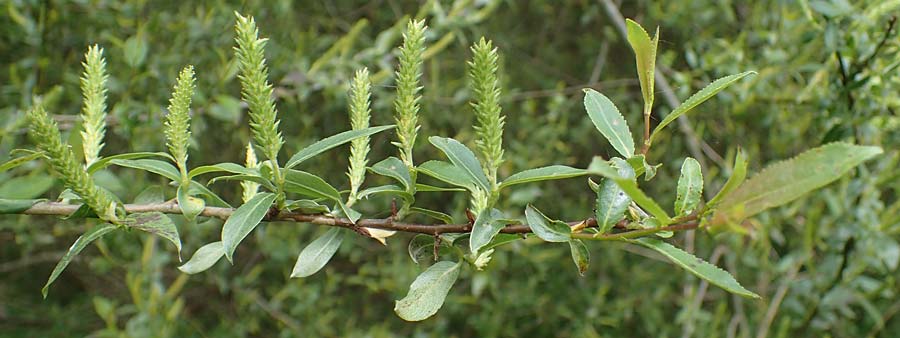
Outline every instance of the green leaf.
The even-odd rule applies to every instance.
[[[411,207],[408,214],[420,214],[441,221],[445,224],[452,224],[453,220],[452,216],[442,212],[416,207]]]
[[[433,186],[419,183],[416,183],[416,191],[419,192],[455,192],[466,191],[462,188],[444,187]]]
[[[332,228],[323,235],[312,242],[301,251],[291,273],[291,278],[306,277],[313,275],[326,265],[340,246],[346,233],[342,228]]]
[[[232,255],[238,245],[260,222],[265,217],[276,197],[276,194],[261,192],[256,195],[250,200],[236,209],[226,221],[222,229],[221,237],[225,252],[225,255],[229,262],[233,262]]]
[[[289,169],[284,169],[286,183],[284,187],[285,191],[296,193],[317,199],[321,198],[330,200],[336,203],[345,215],[351,216],[359,214],[350,210],[343,202],[339,191],[319,177],[310,173],[302,171]],[[358,218],[354,217],[350,217],[351,221],[355,222]]]
[[[792,201],[811,191],[822,187],[836,180],[861,163],[883,152],[880,147],[854,145],[846,143],[831,143],[805,152],[789,160],[779,162],[769,166],[742,184],[733,192],[723,198],[714,217],[712,226],[728,223],[738,223],[742,220],[770,208],[782,205]]]
[[[259,174],[249,175],[244,175],[240,174],[238,175],[234,175],[218,176],[213,178],[209,180],[207,184],[210,185],[217,183],[221,181],[245,181],[254,182],[262,186],[271,191],[277,190],[270,180],[264,177]]]
[[[163,203],[165,199],[163,188],[160,186],[149,186],[143,190],[137,195],[133,201],[134,204],[148,204]]]
[[[568,242],[572,258],[577,268],[580,275],[584,276],[585,273],[589,266],[590,260],[590,253],[587,247],[584,242],[578,239],[573,239]]]
[[[382,131],[394,128],[394,125],[379,126],[362,129],[346,131],[326,138],[318,141],[304,148],[291,157],[284,168],[292,168],[298,165],[304,161],[330,149],[364,136],[369,136]]]
[[[481,248],[490,243],[494,236],[496,236],[505,225],[505,224],[496,220],[503,217],[499,210],[494,209],[486,210],[488,209],[482,211],[477,215],[471,230],[470,240],[469,238],[470,253],[477,254]]]
[[[562,179],[580,176],[588,174],[587,170],[574,168],[563,165],[553,165],[549,166],[525,170],[510,176],[503,181],[499,187],[500,189],[518,184],[541,181]]]
[[[614,180],[622,190],[636,202],[640,206],[657,218],[661,225],[664,226],[670,223],[671,219],[665,211],[655,201],[640,190],[634,178],[629,178],[623,177],[607,162],[595,157],[587,170],[593,174],[598,174]],[[624,160],[615,157],[612,161],[627,164]]]
[[[660,240],[652,238],[641,238],[634,240],[630,240],[627,242],[641,245],[654,250],[666,257],[675,263],[698,277],[724,289],[729,292],[746,297],[755,298],[759,298],[759,296],[743,287],[727,272],[691,254]]]
[[[0,173],[7,171],[38,158],[44,156],[44,152],[32,152],[27,155],[11,159],[1,164],[0,165]]]
[[[284,208],[289,211],[298,211],[305,214],[316,214],[329,213],[330,209],[328,206],[320,204],[313,200],[304,199],[302,200],[296,200],[287,202]]]
[[[102,224],[94,227],[80,236],[69,248],[68,250],[57,264],[53,270],[45,285],[42,289],[42,294],[45,299],[47,296],[50,285],[54,282],[75,256],[76,256],[89,244],[95,240],[112,231],[117,229],[116,225],[108,224]]]
[[[29,209],[34,205],[45,200],[39,199],[8,199],[0,198],[0,214],[17,214]]]
[[[613,178],[604,178],[601,182],[597,192],[595,211],[595,218],[599,229],[599,233],[605,233],[614,227],[616,223],[623,219],[626,212],[632,201],[631,197],[621,189],[618,183]],[[635,175],[634,169],[626,163],[622,166],[622,162],[616,162],[615,165],[618,176],[627,179],[634,179]]]
[[[151,157],[163,157],[175,161],[168,153],[162,152],[136,152],[134,153],[128,153],[115,155],[99,159],[91,164],[87,169],[88,172],[92,174],[111,165],[113,160],[133,160]]]
[[[187,175],[191,178],[203,174],[215,172],[228,172],[234,174],[253,176],[260,176],[258,169],[247,168],[239,164],[226,162],[216,164],[197,167],[191,170]]]
[[[413,182],[408,168],[403,162],[395,157],[388,157],[388,158],[377,163],[368,169],[379,175],[390,177],[395,179],[403,185],[404,189],[408,191],[413,186]]]
[[[525,214],[529,228],[540,238],[548,242],[568,242],[571,238],[571,228],[564,222],[550,219],[530,204],[526,206]]]
[[[681,174],[678,181],[677,188],[677,195],[674,208],[676,216],[685,216],[690,214],[695,211],[699,204],[703,187],[703,179],[700,165],[698,161],[688,156],[684,161],[681,170]]]
[[[646,157],[642,154],[638,154],[625,160],[631,165],[635,172],[636,177],[644,175],[644,181],[650,181],[656,175],[658,168],[663,165],[661,164],[652,165],[647,162]]]
[[[471,150],[461,143],[451,138],[446,138],[437,136],[433,136],[428,139],[433,145],[441,150],[450,160],[455,166],[459,168],[482,190],[486,192],[492,191],[490,184],[482,169],[481,165]]]
[[[365,199],[373,195],[380,194],[384,194],[395,195],[400,197],[409,203],[413,202],[413,196],[406,190],[398,186],[394,185],[385,185],[364,189],[358,193],[358,199]]]
[[[652,107],[654,97],[655,65],[659,34],[658,27],[654,37],[652,40],[647,32],[638,23],[626,18],[627,30],[627,39],[635,53],[637,70],[645,104],[645,114],[650,112],[648,107]]]
[[[189,186],[192,194],[196,195],[200,195],[204,196],[208,198],[212,201],[212,206],[223,207],[230,207],[232,206],[217,195],[202,185],[194,181],[190,181]]]
[[[175,182],[180,182],[180,172],[172,165],[163,161],[147,159],[131,160],[117,159],[111,161],[111,164],[126,167],[143,170],[163,176]]]
[[[213,266],[215,263],[219,261],[224,254],[224,247],[221,241],[217,241],[205,245],[198,249],[190,259],[184,264],[178,267],[179,270],[187,274],[195,274],[206,270]]]
[[[177,189],[176,196],[178,204],[185,218],[189,221],[193,221],[205,208],[205,203],[202,199],[190,196],[188,193],[187,188],[183,186],[179,186]]]
[[[417,171],[431,177],[452,185],[465,188],[471,191],[475,190],[476,182],[464,172],[464,170],[450,163],[432,160],[433,161],[428,161],[418,166]]]
[[[0,197],[10,199],[32,199],[41,196],[51,188],[57,180],[53,177],[48,175],[33,175],[29,176],[23,176],[11,178],[0,184]]]
[[[461,264],[447,261],[442,261],[434,264],[416,278],[410,287],[408,294],[402,299],[395,302],[395,312],[403,319],[409,321],[420,321],[428,318],[435,314],[443,304],[447,294],[458,277],[461,266]]]
[[[734,164],[732,168],[732,173],[718,193],[707,203],[708,209],[715,208],[723,198],[731,193],[735,189],[743,183],[746,177],[748,165],[748,161],[746,155],[741,148],[738,148],[735,155]]]
[[[743,73],[730,75],[719,79],[713,82],[690,97],[674,110],[667,115],[655,128],[650,138],[651,144],[659,132],[669,124],[682,115],[701,104],[729,86],[735,83],[739,80],[751,74],[757,74],[753,71],[749,71]]]
[[[584,101],[584,105],[588,115],[595,126],[616,150],[623,156],[628,158],[633,156],[635,147],[633,138],[626,121],[615,105],[604,95],[590,88],[584,90],[585,94]]]
[[[123,223],[128,227],[138,229],[153,234],[157,235],[171,242],[176,247],[180,261],[180,256],[182,245],[177,228],[170,218],[161,212],[144,212],[140,213],[129,214]]]

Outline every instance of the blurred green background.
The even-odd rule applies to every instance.
[[[801,200],[756,217],[748,234],[680,234],[671,240],[726,269],[763,299],[744,300],[711,286],[639,249],[619,244],[589,243],[593,260],[587,275],[578,276],[566,247],[524,240],[497,252],[487,271],[465,270],[438,315],[421,323],[406,323],[393,314],[393,300],[401,298],[420,269],[407,258],[405,233],[389,239],[387,248],[363,237],[350,240],[323,271],[307,279],[288,279],[296,254],[324,228],[294,224],[263,224],[239,247],[233,267],[221,262],[204,273],[188,277],[177,270],[177,255],[156,237],[124,232],[104,237],[73,262],[42,301],[40,289],[60,255],[92,223],[33,216],[0,216],[0,336],[19,337],[430,337],[618,337],[892,337],[900,330],[900,273],[900,216],[898,154],[900,143],[900,41],[893,23],[900,1],[798,0],[732,1],[728,0],[642,1],[607,2],[648,28],[661,27],[659,67],[680,101],[718,77],[753,69],[760,74],[728,89],[689,114],[690,134],[671,127],[650,152],[651,161],[663,164],[658,179],[643,188],[670,205],[680,164],[686,155],[702,158],[708,192],[715,193],[728,175],[736,148],[748,150],[752,170],[822,144],[839,140],[884,147],[885,155],[852,171],[849,176]],[[245,106],[241,105],[232,48],[234,11],[254,16],[269,43],[267,53],[288,155],[320,138],[349,129],[345,94],[353,71],[368,66],[374,75],[373,125],[392,123],[392,69],[406,15],[427,19],[430,55],[425,65],[421,134],[450,136],[472,144],[472,119],[465,74],[468,46],[483,35],[499,46],[504,97],[506,162],[500,176],[551,163],[585,167],[593,156],[614,154],[583,112],[581,88],[592,87],[610,96],[634,127],[639,121],[641,98],[630,47],[618,34],[602,1],[574,0],[546,1],[223,1],[7,0],[0,4],[0,162],[15,148],[34,148],[25,137],[24,113],[35,95],[42,95],[72,144],[76,144],[81,98],[78,83],[84,51],[94,42],[104,47],[109,71],[109,130],[103,154],[163,150],[162,121],[176,74],[185,64],[195,65],[199,87],[194,97],[192,165],[241,161],[249,133]],[[520,187],[502,197],[500,208],[517,216],[528,202],[561,219],[580,219],[591,213],[592,194],[583,178]],[[0,198],[54,198],[63,188],[38,161],[0,175]],[[148,185],[165,183],[159,177],[116,168],[98,175],[99,182],[128,201]],[[309,161],[303,166],[345,189],[346,147]],[[186,256],[219,236],[220,221],[180,227]],[[467,199],[463,194],[422,194],[416,202],[461,217]],[[395,153],[388,133],[375,136],[371,158],[380,159]],[[232,202],[239,200],[239,185],[222,182],[212,187]],[[372,201],[359,205],[366,215],[383,216],[387,201]],[[417,160],[440,157],[420,136]],[[654,113],[663,116],[671,110],[660,94]],[[369,187],[382,180],[370,176]]]

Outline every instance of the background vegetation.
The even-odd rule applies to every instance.
[[[680,100],[720,76],[756,69],[758,76],[735,85],[690,114],[691,135],[671,128],[650,154],[664,165],[649,192],[672,191],[684,153],[700,152],[708,187],[721,186],[738,145],[749,152],[752,172],[764,164],[831,141],[842,140],[882,146],[887,153],[816,194],[756,218],[746,235],[695,233],[676,238],[679,243],[731,272],[747,287],[763,296],[763,300],[744,300],[708,285],[666,263],[637,256],[648,253],[625,245],[590,245],[594,262],[583,278],[574,271],[567,248],[525,242],[495,254],[489,270],[462,277],[439,313],[427,321],[409,325],[390,311],[420,269],[406,258],[407,235],[394,236],[387,247],[363,238],[351,238],[322,273],[306,279],[288,279],[296,255],[322,228],[275,223],[260,226],[239,250],[234,266],[223,263],[204,273],[188,277],[175,269],[178,259],[153,236],[122,233],[106,237],[78,258],[58,280],[46,301],[38,290],[64,249],[93,223],[31,216],[0,217],[0,336],[196,337],[286,336],[480,336],[841,337],[887,336],[900,329],[898,269],[900,258],[900,152],[900,45],[894,23],[899,1],[797,0],[742,1],[697,0],[671,2],[627,1],[619,8],[625,16],[661,31],[659,66]],[[637,123],[641,109],[632,51],[615,29],[602,1],[322,1],[198,1],[10,0],[0,8],[0,161],[13,149],[27,147],[24,113],[34,95],[41,95],[65,131],[78,130],[80,64],[88,44],[104,46],[110,75],[109,126],[104,152],[162,151],[165,142],[160,132],[172,84],[183,65],[194,64],[198,90],[194,98],[192,163],[242,162],[243,147],[250,138],[232,54],[234,10],[254,15],[269,42],[267,53],[288,154],[320,138],[347,129],[346,94],[353,71],[365,66],[373,73],[373,125],[391,124],[392,72],[406,14],[427,20],[430,57],[425,63],[422,133],[472,140],[472,115],[466,88],[465,64],[471,43],[486,35],[500,48],[507,152],[501,175],[552,163],[585,167],[593,154],[614,154],[595,131],[581,105],[582,87],[592,87],[611,97],[631,122]],[[530,202],[561,218],[574,219],[591,213],[592,193],[580,179],[518,188],[502,201],[502,209],[521,210]],[[63,188],[36,162],[0,176],[0,197],[56,196]],[[221,223],[213,221],[180,229],[187,254],[218,236]],[[157,176],[129,175],[127,181],[108,175],[97,180],[120,196],[135,196],[146,183],[161,182]],[[347,152],[341,149],[305,164],[312,171],[343,181]],[[446,205],[446,212],[459,216],[466,203],[464,195],[438,194],[418,199],[422,205]],[[226,198],[239,199],[237,185],[224,185]],[[421,159],[439,157],[430,147],[418,147]],[[394,148],[375,146],[373,158],[383,158]],[[374,144],[387,143],[389,134],[378,134]],[[661,99],[656,114],[669,112]],[[71,132],[70,143],[80,142],[78,132]],[[387,209],[374,205],[371,215]]]

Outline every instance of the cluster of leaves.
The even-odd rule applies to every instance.
[[[163,176],[177,186],[175,204],[188,222],[197,222],[209,205],[231,207],[225,201],[194,178],[208,173],[228,173],[209,180],[208,185],[220,181],[241,181],[243,202],[231,212],[221,229],[221,240],[202,246],[180,269],[187,274],[198,273],[211,267],[224,256],[230,263],[239,244],[262,222],[286,213],[321,214],[349,221],[356,232],[383,241],[394,233],[393,222],[417,213],[449,223],[452,217],[439,211],[413,206],[418,192],[447,191],[468,191],[470,203],[470,231],[414,237],[409,246],[410,256],[418,263],[428,247],[433,249],[436,261],[411,283],[408,294],[396,302],[395,310],[400,317],[414,322],[435,315],[465,265],[480,270],[489,264],[497,247],[528,237],[499,233],[509,226],[524,223],[534,235],[547,242],[568,242],[575,265],[582,274],[590,262],[585,240],[617,241],[646,246],[697,276],[738,295],[758,297],[721,269],[654,237],[669,238],[673,231],[703,227],[714,231],[739,230],[743,220],[772,207],[783,205],[835,180],[860,163],[881,153],[881,148],[838,143],[826,145],[773,165],[746,181],[747,158],[738,152],[730,179],[710,201],[702,201],[703,179],[699,162],[689,157],[683,161],[672,215],[638,186],[638,178],[653,179],[660,165],[650,165],[647,154],[656,136],[670,123],[752,72],[739,73],[716,80],[674,109],[650,132],[658,32],[653,39],[635,22],[628,20],[628,40],[634,50],[644,102],[644,143],[639,153],[625,118],[609,98],[592,89],[585,89],[584,106],[595,127],[621,156],[606,160],[597,156],[586,170],[557,164],[525,170],[500,180],[497,172],[504,159],[502,139],[505,124],[500,105],[497,50],[484,38],[473,46],[469,72],[476,118],[477,154],[453,138],[432,136],[427,140],[450,161],[431,160],[416,166],[412,156],[417,135],[425,30],[424,21],[408,21],[397,70],[397,95],[394,103],[400,159],[391,156],[366,169],[398,183],[359,190],[364,180],[370,136],[395,126],[368,127],[370,117],[368,72],[360,69],[351,87],[350,116],[352,129],[317,141],[295,153],[282,167],[278,157],[284,142],[264,54],[267,39],[260,39],[254,18],[236,14],[236,54],[243,99],[248,107],[253,140],[247,148],[245,165],[228,162],[191,168],[187,165],[191,99],[195,86],[193,67],[183,69],[174,88],[165,127],[169,153],[129,153],[99,157],[105,127],[105,63],[95,47],[87,52],[83,85],[85,100],[83,132],[85,165],[78,163],[39,101],[29,112],[31,134],[39,149],[1,165],[4,171],[43,156],[71,190],[63,193],[62,201],[84,204],[71,217],[95,216],[106,222],[91,229],[74,242],[52,273],[43,294],[76,254],[97,238],[117,230],[134,228],[156,234],[173,243],[180,254],[181,240],[173,220],[160,211],[127,213],[122,202],[95,184],[89,174],[112,165],[136,169]],[[601,182],[588,184],[596,193],[595,216],[572,224],[548,217],[530,204],[525,210],[525,222],[510,218],[495,207],[503,189],[519,184],[584,176],[601,176]],[[349,198],[317,174],[293,169],[307,160],[345,143],[351,143]],[[319,271],[338,250],[349,230],[335,227],[302,249],[290,276],[307,277]],[[365,216],[352,208],[357,201],[381,194],[400,198],[402,206],[385,225],[367,228],[355,224]],[[26,212],[42,200],[2,200],[2,209],[9,213]],[[440,187],[418,183],[419,172],[453,187]],[[256,159],[254,145],[266,159],[259,164]]]

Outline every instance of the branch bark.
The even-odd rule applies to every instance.
[[[423,224],[395,222],[392,218],[374,219],[359,219],[355,225],[349,219],[319,214],[307,214],[292,212],[281,212],[267,217],[263,221],[276,222],[274,221],[305,223],[328,226],[334,226],[355,229],[359,227],[373,228],[403,232],[437,235],[445,233],[467,233],[471,231],[472,223],[456,224]],[[689,230],[697,228],[696,216],[690,216],[679,219],[678,223],[663,228],[630,230],[596,236],[586,233],[575,233],[575,237],[592,240],[619,240],[644,236],[663,231],[678,231]],[[54,202],[39,202],[20,214],[66,216],[76,211],[81,205]],[[170,202],[150,204],[124,204],[127,213],[160,212],[168,214],[182,214],[181,210],[177,204]],[[231,208],[217,207],[206,207],[199,215],[226,220],[235,210]],[[500,232],[514,234],[524,234],[533,232],[527,224],[518,224],[504,227]],[[568,222],[569,226],[580,229],[598,226],[594,218],[589,218],[584,220]],[[626,229],[630,222],[623,220],[616,225],[616,229]]]

